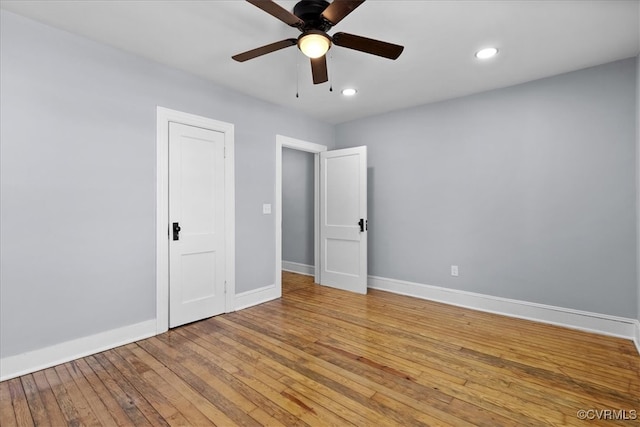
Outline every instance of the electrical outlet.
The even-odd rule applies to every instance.
[[[456,265],[451,265],[451,276],[457,277],[458,275],[459,277],[459,273],[458,266]]]
[[[271,214],[271,204],[263,204],[263,214]]]

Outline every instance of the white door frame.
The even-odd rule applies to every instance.
[[[278,297],[282,296],[282,282],[281,278],[282,262],[282,147],[289,148],[314,154],[314,235],[315,279],[316,283],[319,283],[320,263],[319,255],[320,257],[319,218],[319,153],[327,150],[327,146],[322,145],[300,140],[280,135],[276,135],[276,151],[275,208],[275,285]]]
[[[224,133],[225,137],[225,250],[226,254],[225,273],[226,286],[225,291],[225,312],[235,311],[235,201],[234,146],[234,125],[200,116],[169,109],[157,106],[157,150],[156,181],[157,187],[156,224],[156,330],[158,334],[166,332],[169,326],[169,245],[168,234],[169,221],[168,214],[169,208],[168,179],[169,149],[169,123],[174,122]]]

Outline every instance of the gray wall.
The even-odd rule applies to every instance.
[[[636,232],[636,58],[629,59],[486,93],[400,111],[338,125],[336,129],[336,147],[368,145],[369,173],[369,273],[373,275],[594,312],[633,318],[637,317]],[[450,265],[459,265],[460,277],[450,277]]]
[[[288,148],[284,148],[282,152],[282,260],[315,266],[314,250],[314,154]]]
[[[236,292],[242,292],[274,283],[274,216],[262,214],[262,203],[274,203],[275,135],[279,134],[329,145],[333,145],[333,127],[285,109],[240,94],[179,71],[43,25],[3,10],[0,14],[1,171],[0,358],[155,318],[155,183],[156,105],[235,123],[236,161]]]

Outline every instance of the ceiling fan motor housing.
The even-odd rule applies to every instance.
[[[301,31],[315,30],[326,31],[330,29],[332,25],[325,19],[321,15],[324,10],[331,4],[325,0],[302,0],[294,6],[293,14],[305,22],[305,24]]]

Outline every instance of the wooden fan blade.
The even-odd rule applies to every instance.
[[[303,21],[295,15],[280,6],[276,3],[270,0],[245,0],[248,2],[259,8],[278,19],[290,26],[295,27],[301,27],[304,25],[304,21]]]
[[[243,62],[278,50],[298,44],[296,39],[286,39],[281,41],[266,45],[252,50],[232,56],[232,60],[233,59],[239,62]]]
[[[344,33],[335,33],[332,38],[335,45],[348,48],[394,60],[398,58],[403,51],[404,47],[399,45],[350,34]]]
[[[365,1],[366,0],[335,0],[320,14],[328,21],[333,25],[335,25],[339,22]]]
[[[327,66],[326,57],[324,54],[322,57],[316,58],[311,58],[311,62],[313,81],[314,84],[318,84],[323,83],[328,81],[328,71]]]

